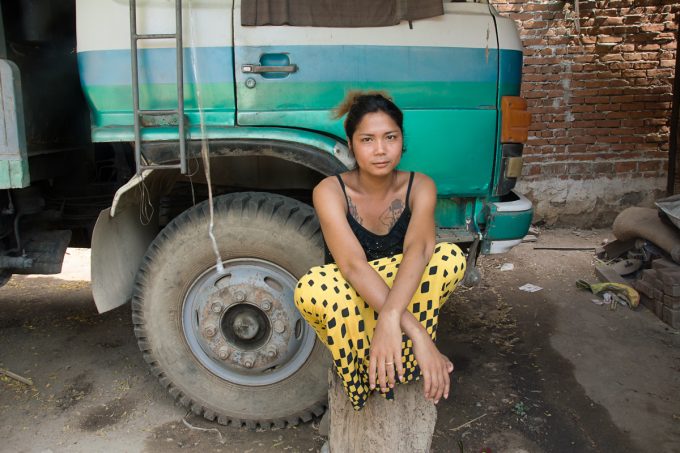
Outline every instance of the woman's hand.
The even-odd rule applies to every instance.
[[[401,314],[393,311],[384,310],[380,313],[373,337],[370,349],[369,374],[369,382],[371,390],[376,387],[376,373],[378,383],[382,391],[386,392],[388,388],[393,388],[395,383],[395,371],[400,381],[402,381],[404,372],[401,358],[402,352],[402,333],[400,325]]]
[[[425,334],[416,338],[412,338],[414,346],[414,353],[419,366],[424,380],[424,389],[425,397],[437,404],[443,395],[446,400],[449,396],[450,384],[450,378],[449,374],[453,371],[454,367],[452,363],[447,357],[440,353],[436,346],[429,336]]]

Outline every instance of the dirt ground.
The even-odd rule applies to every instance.
[[[438,343],[455,364],[451,397],[439,404],[433,452],[479,452],[483,447],[495,452],[680,452],[680,332],[669,328],[643,307],[635,311],[620,307],[615,312],[591,302],[594,297],[574,287],[575,279],[594,280],[592,251],[533,250],[534,246],[594,247],[609,236],[607,231],[542,230],[538,243],[525,243],[503,256],[482,258],[483,285],[456,292],[442,311]],[[129,305],[98,316],[91,296],[87,274],[88,254],[81,250],[70,250],[64,274],[54,277],[14,277],[0,292],[0,367],[34,380],[30,387],[2,375],[0,379],[0,452],[89,452],[93,451],[156,452],[206,451],[225,452],[318,452],[324,440],[318,433],[318,421],[286,429],[259,432],[217,425],[187,414],[186,410],[174,405],[143,362],[132,331]],[[528,282],[543,288],[531,294],[517,289]],[[507,262],[515,265],[513,270],[500,270]]]

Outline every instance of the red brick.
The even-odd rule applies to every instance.
[[[523,27],[526,29],[543,29],[547,27],[548,23],[547,21],[528,21],[523,23]],[[662,24],[660,31],[664,29]]]
[[[644,119],[644,125],[655,126],[664,126],[668,124],[669,123],[669,119],[665,118],[652,118],[648,119]]]
[[[633,44],[622,44],[615,46],[612,48],[612,52],[631,52],[635,51],[635,45]]]
[[[603,35],[598,35],[597,39],[597,43],[619,43],[623,41],[622,37]]]
[[[650,77],[672,77],[673,73],[673,70],[669,68],[665,68],[667,69],[651,69],[647,70],[647,76]]]
[[[660,45],[658,44],[643,44],[637,46],[637,50],[644,51],[651,51],[658,50],[660,49]]]
[[[632,102],[636,100],[634,95],[624,95],[622,96],[612,96],[611,98],[611,102],[614,103],[623,103]]]
[[[653,39],[655,40],[653,41],[673,40],[675,39],[675,34],[672,32],[663,32],[665,33],[660,33],[656,35]]]
[[[648,161],[644,162],[639,162],[638,165],[638,170],[641,171],[658,171],[660,167],[660,161]]]
[[[633,63],[633,68],[637,70],[644,69],[652,69],[658,67],[658,63],[656,62],[636,62],[638,63]]]
[[[622,17],[608,17],[604,20],[603,25],[620,25],[624,23],[624,18]]]
[[[617,173],[621,173],[632,172],[636,171],[637,167],[637,162],[616,162],[614,165],[614,171]]]
[[[623,59],[626,61],[637,61],[642,60],[643,56],[643,53],[639,52],[632,52],[630,53],[626,53],[622,55]]]
[[[614,167],[613,163],[607,162],[597,162],[593,163],[592,168],[593,173],[598,174],[609,174],[613,172],[614,168]]]
[[[595,96],[593,97],[589,97],[585,99],[585,103],[588,104],[601,104],[608,103],[610,98],[606,96]]]
[[[602,121],[596,121],[594,124],[596,127],[601,128],[617,127],[621,126],[621,122],[617,120],[604,120]]]
[[[636,119],[638,120],[622,120],[621,123],[621,127],[637,127],[642,126],[644,125],[644,121],[640,119]]]
[[[664,31],[664,27],[665,28],[663,24],[644,24],[640,26],[640,30],[643,32],[647,33],[652,32],[660,32]]]
[[[648,75],[645,70],[623,70],[622,72],[622,76],[626,78],[630,78],[641,77],[639,78],[645,77]]]
[[[602,56],[601,61],[607,62],[608,61],[624,61],[624,56],[620,54],[610,54]]]

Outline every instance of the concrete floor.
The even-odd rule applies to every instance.
[[[535,244],[525,243],[505,255],[481,260],[484,282],[479,288],[458,290],[442,311],[439,338],[440,347],[455,362],[452,396],[439,404],[433,448],[435,452],[476,452],[485,447],[495,452],[680,452],[680,332],[669,328],[643,307],[634,312],[621,307],[615,311],[591,303],[593,296],[575,288],[574,281],[581,277],[594,282],[592,252],[533,250]],[[96,314],[87,279],[87,253],[72,249],[64,274],[54,277],[14,277],[0,292],[0,367],[33,379],[33,387],[0,376],[0,451],[23,452],[159,451],[292,452],[318,451],[323,442],[315,422],[288,429],[260,432],[217,425],[188,415],[185,409],[175,406],[142,361],[132,330],[129,305],[102,315]],[[596,246],[609,234],[605,231],[543,230],[538,245]],[[527,282],[544,289],[531,294],[517,289]],[[514,270],[501,271],[502,263],[513,263]]]

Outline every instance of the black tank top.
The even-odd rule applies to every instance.
[[[368,230],[355,219],[349,212],[349,202],[344,183],[340,175],[336,175],[346,198],[346,202],[348,207],[347,218],[350,228],[358,240],[366,255],[368,261],[374,260],[388,256],[398,254],[403,252],[403,245],[411,215],[409,204],[410,193],[415,172],[411,172],[409,178],[404,209],[396,222],[387,234],[383,235],[376,234]],[[326,264],[335,262],[327,246],[324,241],[325,251],[325,260]]]

